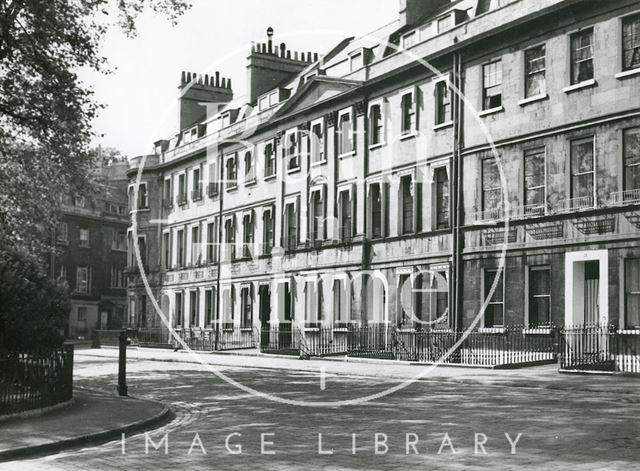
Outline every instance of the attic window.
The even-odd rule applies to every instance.
[[[452,17],[453,16],[449,15],[439,19],[437,23],[437,28],[438,34],[440,34],[447,31],[452,28],[453,24],[452,23]]]
[[[268,108],[269,106],[269,98],[268,96],[264,96],[259,99],[259,111],[262,111]]]
[[[412,32],[405,34],[402,38],[402,48],[407,49],[411,47],[416,44],[416,31],[412,31]]]
[[[363,61],[364,56],[362,51],[358,51],[360,52],[354,53],[350,56],[350,71],[352,72],[364,67],[364,59]]]

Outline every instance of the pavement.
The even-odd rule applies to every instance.
[[[38,416],[20,417],[12,418],[0,424],[0,461],[53,452],[90,443],[99,443],[117,437],[122,433],[127,433],[149,427],[170,420],[171,416],[170,408],[160,402],[119,396],[102,392],[76,388],[74,392],[74,400],[64,407],[50,411]]]

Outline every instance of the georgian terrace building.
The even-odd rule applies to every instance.
[[[292,323],[302,326],[361,324],[390,324],[399,328],[460,329],[471,326],[486,299],[487,309],[477,325],[488,334],[514,324],[531,327],[602,322],[634,330],[640,325],[640,251],[638,244],[640,182],[640,1],[506,0],[402,1],[398,19],[366,37],[345,39],[325,54],[297,53],[274,43],[270,28],[267,42],[254,45],[247,61],[247,97],[234,98],[230,81],[221,77],[183,73],[180,88],[180,130],[172,139],[156,141],[154,154],[134,160],[129,173],[131,207],[136,226],[130,229],[128,305],[138,324],[161,325],[139,275],[132,242],[135,233],[145,274],[155,298],[172,325],[183,330],[252,329]],[[505,272],[495,281],[503,256]]]

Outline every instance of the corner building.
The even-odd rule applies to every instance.
[[[638,243],[640,192],[640,2],[571,0],[401,0],[397,20],[365,37],[345,39],[323,54],[293,51],[275,43],[271,27],[266,42],[254,45],[247,59],[247,96],[234,98],[231,82],[220,75],[181,74],[179,133],[155,144],[155,154],[134,160],[129,172],[131,209],[137,224],[130,229],[130,242],[136,237],[152,292],[172,325],[184,335],[206,339],[232,334],[237,341],[274,326],[291,325],[310,336],[324,325],[337,333],[350,326],[391,326],[399,331],[423,330],[458,331],[472,326],[488,336],[514,325],[525,327],[525,335],[544,334],[552,325],[605,324],[637,334],[640,323],[640,249]],[[160,324],[138,274],[130,243],[129,311],[157,328]]]

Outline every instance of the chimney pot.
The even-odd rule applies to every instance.
[[[219,87],[220,81],[220,75],[219,71],[216,71],[215,74],[215,87]]]
[[[231,78],[227,79],[227,88],[230,89],[232,88],[231,83],[231,79],[229,79]]]
[[[181,82],[183,85],[186,81],[186,76],[185,71],[182,71],[181,74]]]
[[[226,79],[223,77],[221,80],[221,88],[227,88],[226,85]]]

